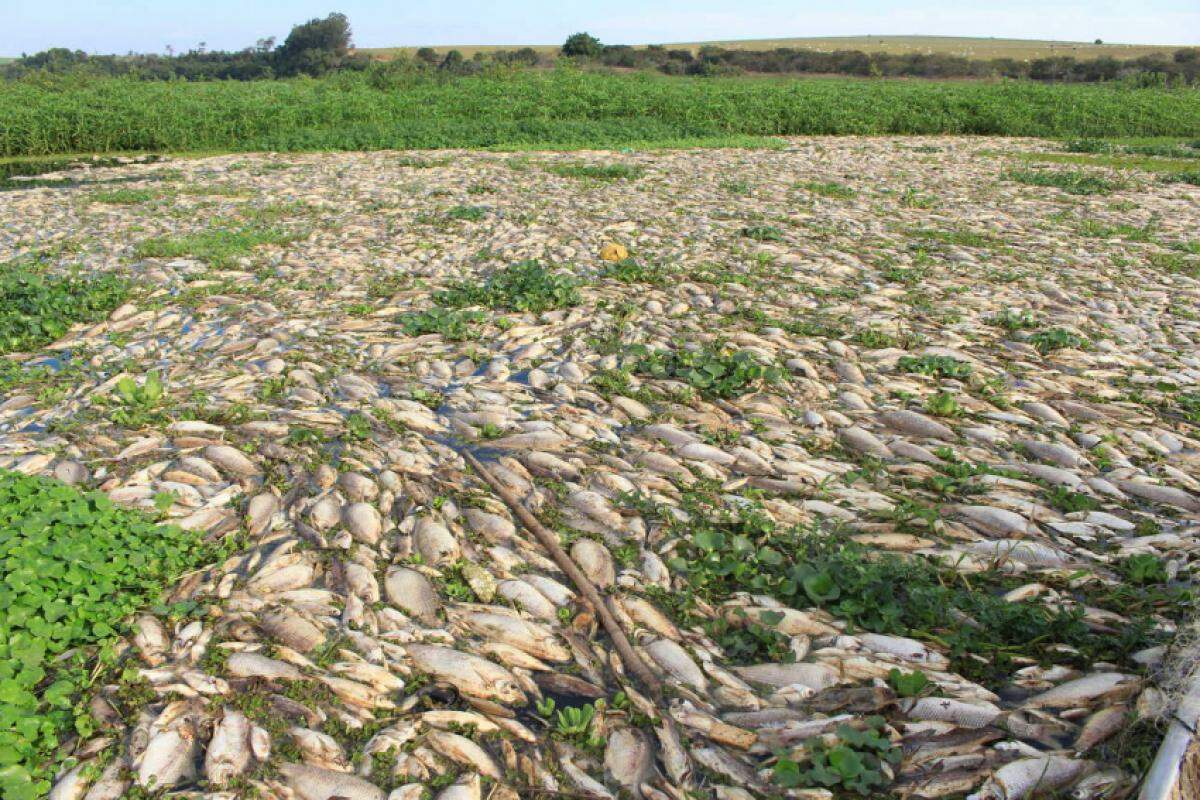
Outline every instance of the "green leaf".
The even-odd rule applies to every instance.
[[[821,572],[806,577],[802,583],[803,588],[813,602],[821,603],[838,598],[840,591],[833,578],[828,572]]]
[[[703,530],[693,535],[693,541],[696,546],[706,550],[713,551],[721,549],[725,544],[725,538],[724,534],[716,530]]]
[[[905,673],[897,668],[893,668],[889,671],[888,682],[900,697],[917,697],[930,683],[928,676],[922,670],[917,670],[911,673]]]
[[[828,755],[830,766],[844,779],[851,779],[857,777],[863,770],[864,766],[862,756],[851,748],[843,746],[838,746],[830,750]]]

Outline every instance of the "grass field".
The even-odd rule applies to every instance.
[[[763,50],[785,47],[814,49],[822,51],[859,50],[870,53],[904,54],[913,53],[953,55],[979,59],[1008,58],[1023,60],[1052,56],[1072,56],[1081,60],[1108,56],[1116,58],[1134,58],[1157,53],[1168,54],[1185,45],[1096,44],[1084,42],[1014,39],[982,37],[914,36],[841,36],[674,43],[667,43],[666,47],[696,51],[707,44],[730,49]],[[469,58],[477,52],[489,53],[498,50],[513,50],[527,45],[440,45],[433,48],[441,52],[456,48]],[[357,51],[388,59],[398,53],[414,54],[417,47],[362,48]],[[534,50],[547,55],[557,54],[560,45],[549,45],[532,45]]]
[[[957,134],[1063,137],[1148,136],[1194,136],[1200,128],[1200,92],[1193,90],[1125,89],[1109,85],[1051,85],[1011,82],[962,82],[755,78],[699,79],[636,74],[616,75],[561,69],[439,80],[404,77],[393,83],[367,73],[339,74],[326,79],[237,83],[170,83],[104,79],[47,86],[18,82],[0,85],[0,157],[88,152],[255,150],[289,151],[406,148],[449,148],[606,147],[772,135],[860,134]]]

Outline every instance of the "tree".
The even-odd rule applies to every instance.
[[[415,56],[417,60],[432,65],[438,63],[439,57],[436,51],[430,47],[421,47],[416,51]]]
[[[284,42],[275,52],[279,73],[285,75],[305,74],[317,76],[342,65],[347,59],[351,43],[351,33],[348,18],[342,13],[332,13],[323,19],[316,18],[294,27]]]
[[[604,46],[598,39],[585,32],[579,32],[568,37],[561,49],[562,55],[571,57],[595,58],[602,54]]]

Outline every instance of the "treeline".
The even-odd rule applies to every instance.
[[[904,54],[874,53],[852,50],[826,52],[809,49],[781,48],[760,51],[706,46],[698,52],[654,46],[635,48],[624,46],[605,46],[592,60],[607,66],[640,69],[653,68],[668,74],[706,75],[745,72],[768,74],[833,74],[866,77],[977,78],[1000,77],[1043,81],[1088,82],[1110,81],[1142,76],[1154,76],[1159,81],[1193,84],[1200,78],[1200,48],[1183,48],[1170,55],[1149,55],[1123,61],[1109,56],[1083,60],[1068,56],[1055,56],[1023,61],[1010,58],[977,59],[947,54],[908,53]]]
[[[1054,56],[1023,61],[1009,58],[978,59],[946,54],[892,54],[845,50],[829,52],[797,48],[750,50],[705,46],[698,51],[654,45],[643,47],[606,45],[587,33],[570,35],[557,54],[583,64],[617,69],[654,70],[670,75],[718,76],[744,74],[819,74],[861,77],[970,78],[1007,78],[1051,82],[1125,82],[1143,86],[1200,84],[1200,48],[1182,48],[1169,55],[1154,54],[1123,61],[1109,56],[1083,60],[1068,56]],[[255,46],[238,51],[208,51],[202,46],[181,54],[89,55],[81,51],[56,48],[20,58],[0,69],[0,75],[10,78],[44,74],[75,74],[134,77],[146,80],[260,80],[301,75],[317,77],[334,71],[381,70],[394,78],[396,72],[472,75],[494,68],[521,68],[553,65],[556,56],[525,48],[476,53],[468,59],[457,49],[440,52],[428,47],[418,49],[412,57],[400,56],[384,67],[365,55],[352,53],[350,24],[344,14],[336,13],[295,26],[281,46],[272,39],[260,39]]]
[[[369,62],[367,57],[351,54],[351,30],[347,17],[339,12],[294,26],[284,42],[277,47],[273,38],[259,40],[255,46],[238,51],[210,51],[201,46],[180,54],[89,55],[83,51],[55,48],[22,57],[0,68],[0,74],[9,79],[41,74],[79,74],[103,76],[128,76],[151,80],[258,80],[305,75],[317,77],[338,70],[364,68]]]

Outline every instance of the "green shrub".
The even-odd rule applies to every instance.
[[[529,260],[496,271],[483,282],[459,282],[434,296],[434,301],[440,305],[450,307],[483,306],[487,308],[539,313],[562,307],[577,305],[581,300],[578,281],[572,276],[548,270],[536,261]]]
[[[21,264],[0,265],[0,354],[31,349],[50,343],[62,337],[74,324],[99,322],[107,317],[127,296],[127,286],[124,281],[111,274],[85,278],[77,274],[54,276],[32,270]]]
[[[0,795],[9,800],[32,800],[48,791],[54,751],[62,739],[73,732],[87,738],[98,730],[80,696],[99,666],[113,663],[115,639],[126,631],[129,615],[158,600],[165,583],[192,567],[216,556],[211,547],[203,546],[201,534],[160,525],[141,513],[119,509],[104,495],[83,493],[57,481],[0,471],[0,560],[6,575],[0,588],[0,710]]]

